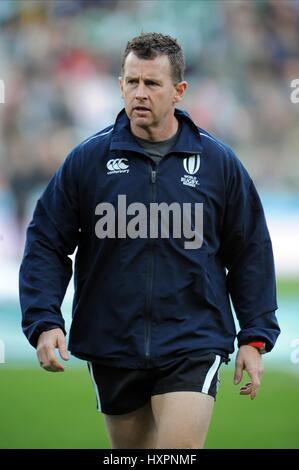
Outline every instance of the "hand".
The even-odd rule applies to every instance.
[[[44,332],[39,336],[37,344],[37,356],[41,367],[48,371],[55,372],[64,372],[64,367],[57,359],[54,351],[56,347],[59,349],[59,353],[62,359],[66,361],[69,359],[67,352],[66,345],[65,337],[63,332],[60,328],[57,328]]]
[[[243,375],[243,370],[246,370],[249,376],[250,376],[251,382],[246,383],[246,385],[240,388],[240,395],[250,395],[252,400],[256,398],[258,390],[260,386],[260,382],[263,372],[262,357],[258,350],[252,346],[246,345],[242,345],[237,354],[235,365],[234,384],[238,384],[241,382]]]

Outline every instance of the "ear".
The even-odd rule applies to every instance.
[[[123,91],[123,79],[120,75],[118,78],[119,79],[120,93],[122,98],[124,98]]]
[[[182,81],[174,85],[175,90],[173,102],[176,103],[182,100],[185,92],[188,86],[188,84],[186,81]]]

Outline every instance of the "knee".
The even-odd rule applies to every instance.
[[[202,449],[204,443],[198,442],[200,441],[195,441],[191,439],[189,440],[182,437],[181,439],[177,439],[173,440],[169,439],[162,439],[157,441],[156,449]]]

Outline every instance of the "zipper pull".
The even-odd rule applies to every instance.
[[[152,170],[151,175],[151,179],[152,183],[155,183],[156,181],[156,171],[154,170]]]

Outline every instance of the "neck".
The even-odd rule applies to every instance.
[[[143,139],[151,141],[160,141],[167,140],[174,136],[178,129],[178,119],[174,116],[168,126],[153,128],[154,127],[147,128],[143,128],[138,126],[134,126],[134,124],[130,123],[131,132],[137,137]]]

